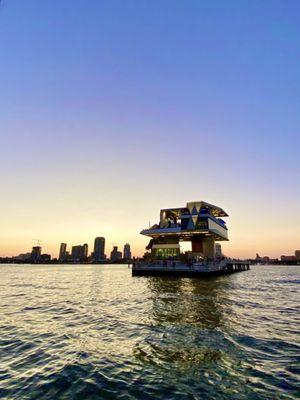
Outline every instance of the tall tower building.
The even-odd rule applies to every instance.
[[[130,244],[126,243],[124,246],[123,254],[123,258],[126,260],[130,260],[131,258],[131,251]]]
[[[67,244],[65,243],[61,243],[60,247],[59,256],[59,261],[62,262],[66,260],[66,256],[67,254],[66,250],[67,248]]]
[[[32,247],[32,253],[31,251],[30,261],[33,263],[37,263],[39,262],[41,258],[41,254],[42,248],[41,246],[36,246]]]
[[[88,246],[89,245],[86,244],[82,245],[72,246],[71,259],[74,262],[83,262],[87,258],[88,250]]]
[[[83,246],[83,250],[84,258],[87,258],[88,256],[88,245],[86,242]]]
[[[105,238],[103,237],[96,237],[94,243],[94,249],[93,258],[94,262],[100,262],[104,260],[105,260]]]

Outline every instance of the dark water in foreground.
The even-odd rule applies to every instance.
[[[300,393],[300,349],[299,336],[300,314],[299,309],[300,267],[253,267],[251,271],[207,280],[152,278],[133,278],[127,266],[0,266],[0,399],[115,399],[297,399]]]

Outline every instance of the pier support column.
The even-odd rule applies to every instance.
[[[191,242],[192,252],[195,253],[203,253],[203,239],[200,237],[194,237],[196,238],[192,238]]]
[[[203,252],[205,257],[210,259],[214,259],[215,251],[214,239],[210,237],[208,238],[204,238],[203,241]]]
[[[211,237],[193,237],[191,241],[192,247],[192,253],[201,255],[205,258],[212,259],[214,259],[215,249],[215,243],[213,238]]]

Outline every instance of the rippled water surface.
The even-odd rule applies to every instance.
[[[300,267],[286,267],[276,266],[254,267],[249,271],[227,276],[203,280],[131,277],[131,270],[124,266],[58,266],[0,265],[0,398],[9,399],[213,399],[299,399],[300,350],[299,335],[300,312],[299,307]]]

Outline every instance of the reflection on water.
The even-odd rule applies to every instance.
[[[209,329],[216,328],[222,324],[222,305],[226,298],[227,281],[221,278],[201,280],[195,279],[177,279],[171,280],[167,278],[149,278],[148,285],[149,289],[153,294],[153,316],[158,324],[164,322],[178,324],[196,324],[203,329]]]
[[[156,364],[172,371],[174,365],[181,370],[186,369],[196,373],[197,369],[219,361],[223,357],[221,340],[219,328],[224,326],[226,322],[222,317],[222,302],[226,293],[227,281],[223,279],[210,279],[205,281],[193,279],[148,278],[147,285],[152,294],[153,305],[151,315],[155,329],[149,333],[143,342],[138,344],[134,351],[134,355],[143,363]]]
[[[0,268],[0,376],[0,398],[15,399],[101,399],[105,398],[140,399],[166,398],[179,399],[297,399],[299,385],[299,293],[300,275],[297,267],[254,267],[251,271],[207,280],[155,278],[132,278],[130,269],[125,266],[2,266]]]

